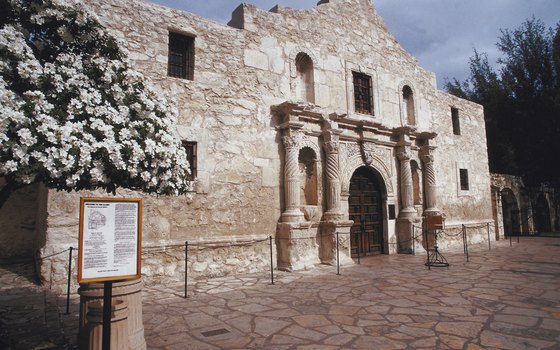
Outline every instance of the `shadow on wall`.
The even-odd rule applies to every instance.
[[[44,213],[46,209],[46,202],[47,190],[40,184],[34,184],[19,189],[15,191],[0,209],[0,262],[21,261],[33,259],[37,250],[44,244]],[[41,232],[43,238],[39,237]]]

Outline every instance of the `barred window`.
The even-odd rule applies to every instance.
[[[352,72],[353,76],[354,95],[355,105],[355,111],[359,113],[368,114],[373,115],[372,90],[372,81],[371,77],[365,74],[360,73],[356,72]]]
[[[170,32],[169,35],[168,69],[168,76],[182,78],[190,80],[194,80],[194,38],[192,37]]]
[[[197,142],[183,141],[182,140],[182,144],[185,149],[187,155],[187,159],[189,163],[190,169],[190,174],[188,178],[189,181],[194,181],[197,176]]]

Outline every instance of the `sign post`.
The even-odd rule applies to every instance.
[[[118,281],[137,279],[141,278],[141,233],[142,199],[112,198],[80,198],[80,205],[78,283],[104,282],[103,321],[103,333],[102,346],[103,350],[110,349],[111,318],[112,300],[112,283]]]

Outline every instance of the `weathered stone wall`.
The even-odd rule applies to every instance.
[[[333,0],[308,10],[294,10],[277,6],[272,12],[260,10],[249,4],[242,4],[234,13],[230,27],[194,15],[138,1],[88,0],[86,4],[129,50],[133,65],[152,80],[163,93],[176,103],[179,110],[178,131],[183,140],[198,142],[198,172],[193,199],[144,196],[144,222],[143,243],[145,247],[211,241],[215,243],[266,238],[275,235],[284,203],[283,172],[284,151],[278,126],[281,120],[270,110],[273,106],[298,99],[295,58],[302,51],[313,61],[314,102],[327,118],[330,113],[344,116],[355,129],[345,129],[340,136],[352,158],[340,155],[342,190],[355,169],[364,164],[356,141],[366,140],[365,144],[375,155],[372,165],[384,178],[387,195],[386,203],[400,207],[399,173],[395,147],[397,142],[390,133],[408,123],[402,90],[405,85],[410,87],[414,96],[415,134],[435,132],[439,135],[429,144],[438,147],[434,150],[438,208],[446,214],[448,222],[482,223],[492,219],[484,124],[481,107],[440,92],[436,89],[434,74],[419,67],[417,61],[396,42],[368,0]],[[48,205],[48,227],[43,255],[77,243],[78,197],[87,193],[67,194],[50,191]],[[200,275],[215,275],[268,269],[268,254],[258,245],[219,250],[219,264],[215,254],[200,254],[190,268]],[[168,31],[195,36],[195,68],[194,81],[167,77]],[[372,76],[374,116],[354,112],[352,86],[352,70]],[[165,252],[164,256],[146,258],[144,273],[167,278],[185,267],[179,252]],[[468,166],[470,187],[466,194],[458,190],[458,166]],[[451,127],[450,106],[460,109],[462,135],[454,137]],[[59,268],[44,266],[43,276],[55,286],[61,281]],[[394,243],[395,221],[386,219],[385,235]],[[416,144],[412,146],[413,159],[421,165]],[[311,135],[321,135],[321,128],[306,130]],[[137,197],[135,193],[120,191],[118,195]],[[326,202],[319,203],[318,212],[324,212]],[[369,123],[369,128],[359,128],[360,122]]]

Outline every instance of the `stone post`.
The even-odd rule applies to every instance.
[[[300,209],[300,184],[298,159],[299,155],[299,143],[297,137],[291,136],[284,136],[283,141],[286,151],[284,169],[285,204],[285,210],[281,216],[281,222],[297,222],[304,221],[304,216]]]
[[[400,162],[400,185],[401,199],[402,207],[399,213],[399,218],[412,218],[416,216],[416,211],[413,206],[413,187],[412,174],[410,162],[411,156],[408,151],[403,151],[399,153],[398,152],[397,156]]]

